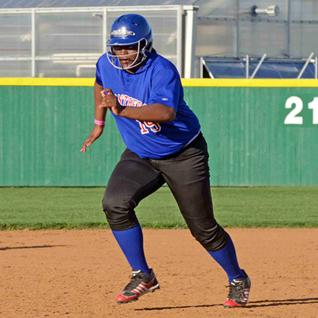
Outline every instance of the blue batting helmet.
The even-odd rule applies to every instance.
[[[147,58],[147,54],[151,51],[152,47],[152,31],[150,26],[147,21],[143,16],[136,14],[126,14],[117,18],[113,23],[111,29],[110,36],[107,42],[108,49],[107,56],[110,62],[115,68],[119,69],[123,69],[118,61],[117,56],[113,52],[112,47],[117,46],[122,46],[137,45],[138,49],[137,59],[124,69],[130,69],[135,67],[141,64]]]
[[[113,23],[111,29],[110,37],[107,43],[110,46],[119,45],[128,45],[137,44],[139,41],[146,40],[148,44],[152,42],[152,31],[147,21],[143,16],[136,14],[126,14],[117,18]]]

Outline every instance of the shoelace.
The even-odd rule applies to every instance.
[[[125,286],[124,290],[132,290],[136,288],[143,280],[142,274],[140,273],[133,273],[131,277],[131,279],[129,283]]]
[[[244,289],[243,282],[238,282],[234,284],[231,284],[225,287],[229,288],[228,298],[235,298],[239,296]]]

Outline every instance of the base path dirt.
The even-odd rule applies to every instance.
[[[318,229],[228,229],[236,245],[241,266],[248,272],[252,280],[252,287],[250,301],[247,307],[236,309],[224,309],[222,305],[227,295],[225,274],[203,249],[191,236],[188,230],[145,230],[144,235],[147,259],[157,274],[161,289],[152,294],[147,294],[134,303],[118,306],[113,299],[129,280],[130,269],[114,240],[109,230],[0,231],[0,317],[6,318],[17,317],[67,317],[82,318],[120,317],[139,318],[147,317],[156,318],[184,317],[239,318],[285,318],[318,318]]]

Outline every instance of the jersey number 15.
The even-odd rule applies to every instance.
[[[149,122],[150,121],[145,122],[145,121],[142,122],[138,120],[136,121],[139,123],[140,129],[141,134],[148,134],[150,130],[151,131],[155,133],[161,131],[161,127],[159,123]]]

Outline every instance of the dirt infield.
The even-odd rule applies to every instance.
[[[143,296],[138,302],[125,305],[117,305],[114,301],[115,294],[127,283],[130,271],[109,230],[47,231],[0,231],[0,317],[6,318],[15,317],[77,317],[98,318],[102,317],[157,318],[183,317],[262,318],[277,317],[318,318],[318,229],[228,229],[236,244],[241,266],[247,270],[252,279],[252,290],[249,306],[241,309],[223,309],[222,304],[226,296],[226,277],[222,271],[191,236],[187,230],[145,230],[146,255],[157,274],[162,289],[152,294]]]

